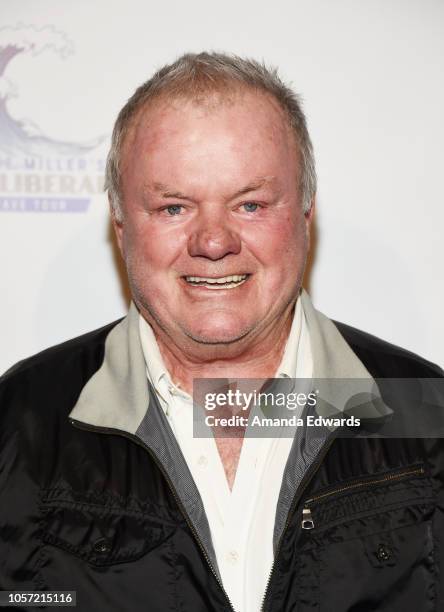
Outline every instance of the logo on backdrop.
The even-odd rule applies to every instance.
[[[93,196],[103,191],[103,181],[105,158],[97,150],[107,136],[100,136],[88,142],[79,143],[53,139],[45,135],[32,121],[13,117],[8,108],[9,101],[20,96],[19,86],[4,75],[11,72],[10,67],[16,57],[26,54],[34,58],[43,53],[55,53],[64,60],[74,53],[74,46],[64,33],[51,26],[37,27],[20,25],[0,28],[0,211],[31,212],[86,212]]]

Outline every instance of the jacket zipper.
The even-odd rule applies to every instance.
[[[311,506],[319,501],[339,493],[345,492],[356,489],[366,488],[370,488],[374,486],[378,486],[383,483],[399,480],[414,475],[421,475],[425,473],[424,467],[418,467],[390,474],[369,480],[360,481],[332,489],[323,493],[306,500],[302,513],[302,518],[301,527],[305,530],[311,530],[315,528],[315,526],[311,510]]]
[[[316,473],[319,467],[338,434],[336,432],[329,441],[324,446],[310,467],[299,485],[298,490],[293,499],[288,513],[286,521],[279,540],[269,576],[267,581],[266,588],[260,609],[260,612],[265,612],[265,605],[269,596],[269,589],[283,540],[297,505],[307,487]]]
[[[136,436],[127,432],[117,429],[88,425],[70,418],[71,424],[79,429],[89,431],[96,433],[116,434],[131,440],[146,450],[152,458],[164,477],[174,498],[184,517],[203,555],[222,592],[226,599],[231,611],[235,612],[232,602],[228,596],[220,579],[212,564],[195,528],[190,519],[187,512],[182,503],[169,476],[161,463],[153,451]]]

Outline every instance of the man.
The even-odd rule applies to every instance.
[[[1,589],[76,590],[79,610],[219,611],[392,610],[436,610],[444,604],[440,568],[444,561],[443,483],[444,449],[441,440],[363,437],[315,436],[299,425],[293,437],[193,437],[193,379],[279,379],[316,380],[392,378],[438,379],[443,371],[419,357],[321,315],[300,288],[309,245],[316,187],[313,153],[303,113],[296,97],[273,72],[255,62],[221,54],[186,55],[158,72],[136,91],[117,117],[107,168],[107,183],[114,229],[127,270],[133,301],[127,318],[25,360],[4,375],[1,385],[2,441],[0,488],[0,585]],[[394,406],[410,401],[410,396],[396,391]]]

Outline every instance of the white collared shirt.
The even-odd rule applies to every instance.
[[[197,439],[193,437],[193,411],[192,398],[173,383],[164,363],[152,329],[140,314],[139,321],[140,336],[147,369],[147,376],[157,394],[201,496],[208,521],[222,582],[236,612],[259,612],[273,562],[273,536],[276,508],[283,475],[293,438],[285,437],[263,438],[245,436],[243,443],[233,487],[230,491],[221,459],[213,437]],[[289,335],[282,360],[275,377],[311,378],[313,370],[312,356],[308,329],[300,297],[297,302]]]

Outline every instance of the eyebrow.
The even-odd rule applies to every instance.
[[[234,199],[240,196],[259,189],[269,183],[275,182],[276,177],[272,176],[266,177],[258,177],[236,192],[225,199],[229,200]],[[192,202],[196,202],[194,199],[175,189],[163,183],[158,182],[154,182],[152,186],[154,191],[160,194],[162,198],[173,198],[185,200]]]
[[[194,201],[191,197],[187,196],[179,191],[177,191],[170,187],[162,183],[154,182],[153,187],[155,192],[160,193],[161,197],[166,198],[173,198],[191,201],[194,202]]]
[[[268,177],[260,177],[254,180],[250,183],[235,193],[232,197],[233,199],[242,195],[244,195],[252,191],[256,191],[268,183],[272,183],[276,180],[274,176]]]

